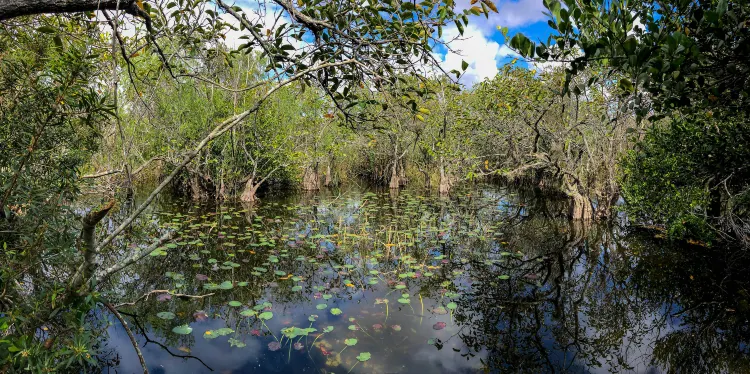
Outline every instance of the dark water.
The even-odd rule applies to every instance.
[[[153,214],[151,225],[179,232],[177,240],[126,273],[114,286],[117,292],[106,296],[117,302],[129,302],[152,290],[168,290],[173,294],[214,295],[184,300],[161,292],[130,306],[121,307],[135,333],[151,373],[453,373],[498,372],[518,373],[569,372],[575,373],[748,372],[748,267],[750,263],[743,253],[692,246],[677,247],[659,239],[614,225],[586,227],[553,217],[560,207],[549,201],[519,196],[497,188],[482,188],[446,200],[404,192],[397,194],[348,191],[309,196],[268,197],[254,207],[235,205],[211,206],[179,201],[162,202]],[[100,356],[108,372],[142,373],[129,338],[115,319]],[[185,324],[192,330],[185,335],[174,331]]]

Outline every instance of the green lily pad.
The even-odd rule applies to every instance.
[[[457,308],[457,304],[455,302],[451,302],[447,304],[446,307],[447,308],[451,310],[455,310]]]
[[[259,319],[264,320],[271,320],[269,319],[273,318],[273,313],[269,311],[261,313],[258,316]]]
[[[232,289],[233,287],[233,285],[231,281],[225,281],[218,285],[218,288],[225,290]]]
[[[331,314],[335,315],[339,315],[343,312],[338,308],[333,308],[330,310]]]
[[[238,307],[242,306],[242,303],[238,301],[234,300],[228,302],[228,305],[234,307]]]
[[[172,329],[172,332],[182,335],[186,335],[190,334],[193,330],[189,325],[179,325],[181,326],[177,326]]]
[[[327,308],[328,307],[327,304],[321,303],[316,306],[316,309],[321,310],[323,310]]]
[[[356,357],[358,361],[363,362],[367,361],[371,358],[371,354],[368,352],[362,352]]]
[[[243,310],[240,314],[243,316],[247,317],[256,316],[257,314],[257,312],[255,310],[251,309],[245,309],[247,310]]]
[[[157,313],[157,317],[166,320],[170,320],[175,318],[175,314],[171,312],[168,312],[164,311],[166,312],[161,312]]]
[[[350,339],[345,339],[344,342],[347,346],[353,346],[357,344],[358,340],[359,339],[353,338],[348,338]]]

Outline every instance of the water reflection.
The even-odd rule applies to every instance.
[[[155,298],[120,308],[131,316],[151,372],[282,372],[363,373],[586,372],[749,372],[747,345],[747,268],[750,262],[742,252],[695,247],[675,247],[639,233],[606,226],[583,226],[554,218],[555,202],[514,195],[502,190],[485,189],[447,200],[402,193],[398,195],[363,193],[266,199],[260,206],[197,207],[187,203],[163,204],[157,221],[182,233],[173,247],[130,271],[117,285],[113,300],[130,301],[158,289],[193,295],[215,294],[201,299]],[[127,337],[115,323],[106,344],[119,360],[114,367],[120,372],[140,372],[140,367]],[[193,331],[186,335],[175,334],[172,328],[187,323]],[[174,312],[174,319],[159,318],[158,312]],[[263,322],[258,315],[266,310],[274,315]],[[316,330],[291,334],[291,327]],[[362,352],[371,354],[371,359],[360,362]]]

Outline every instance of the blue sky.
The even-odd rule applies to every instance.
[[[469,26],[465,28],[463,40],[458,40],[451,42],[450,47],[458,53],[448,52],[442,56],[443,67],[447,69],[460,69],[462,59],[468,63],[469,67],[461,80],[465,85],[470,86],[486,78],[493,77],[497,72],[499,67],[519,56],[504,44],[504,37],[497,27],[508,27],[510,37],[519,32],[523,33],[534,41],[542,40],[546,41],[551,31],[547,23],[547,18],[543,13],[545,9],[541,0],[497,0],[495,3],[500,13],[491,13],[487,19],[483,16],[470,18]],[[443,38],[457,36],[457,29],[453,26],[443,31]],[[470,6],[470,0],[458,0],[457,5],[462,8]]]
[[[522,32],[534,41],[542,40],[546,41],[551,31],[547,23],[547,18],[543,13],[545,9],[541,0],[494,0],[499,12],[490,14],[487,19],[483,15],[471,17],[461,40],[454,40],[449,44],[453,52],[443,49],[437,51],[442,66],[445,71],[455,69],[460,70],[462,59],[470,65],[460,81],[469,87],[486,78],[490,78],[496,75],[499,67],[519,56],[504,44],[504,37],[497,27],[509,27],[508,37],[511,37],[518,32]],[[443,29],[443,40],[451,40],[459,35],[454,24]],[[236,40],[242,33],[235,35],[228,35],[227,44],[235,46],[244,42]],[[470,0],[457,0],[457,8],[462,9],[471,7]],[[274,18],[272,14],[267,14],[262,22],[271,25]],[[238,0],[237,4],[249,9],[248,0]]]

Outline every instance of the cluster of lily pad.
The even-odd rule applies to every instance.
[[[258,336],[274,339],[267,344],[269,351],[310,349],[318,339],[334,330],[333,325],[318,330],[311,318],[309,326],[290,326],[274,329],[268,325],[274,317],[274,305],[267,301],[273,295],[283,303],[308,303],[313,313],[328,312],[332,321],[344,312],[337,305],[363,293],[385,293],[369,304],[374,308],[382,308],[384,319],[373,321],[371,330],[360,325],[358,319],[351,317],[347,330],[359,336],[344,339],[339,355],[362,339],[372,339],[371,333],[385,331],[387,326],[394,332],[401,331],[401,325],[387,324],[392,309],[403,310],[422,319],[425,315],[425,299],[429,304],[426,310],[438,321],[431,323],[433,331],[440,331],[454,323],[453,315],[459,307],[458,299],[472,286],[466,270],[473,266],[482,266],[499,273],[498,281],[508,281],[515,262],[524,256],[520,253],[513,253],[502,242],[502,226],[493,222],[494,209],[488,208],[488,219],[477,219],[475,211],[467,218],[441,205],[423,198],[406,195],[400,199],[400,210],[396,213],[383,197],[369,193],[355,198],[319,204],[318,209],[305,205],[275,205],[274,210],[284,209],[284,215],[264,216],[261,208],[254,210],[223,207],[214,212],[173,215],[169,213],[163,215],[171,218],[162,226],[177,231],[177,238],[151,254],[164,262],[174,258],[186,261],[197,273],[189,277],[175,271],[165,272],[166,287],[176,293],[211,292],[215,294],[207,299],[214,311],[222,309],[225,316],[236,316]],[[230,347],[243,348],[248,335],[239,333],[237,328],[226,327],[203,332],[203,337],[210,340],[227,335]],[[477,253],[464,245],[467,241],[486,242],[495,250],[491,253]],[[190,323],[173,326],[174,334],[192,334]],[[178,319],[172,311],[158,311],[157,317],[166,321]],[[359,352],[357,359],[361,363],[370,359],[370,352]],[[248,302],[238,295],[254,295]],[[307,343],[307,337],[315,335],[312,345]]]

